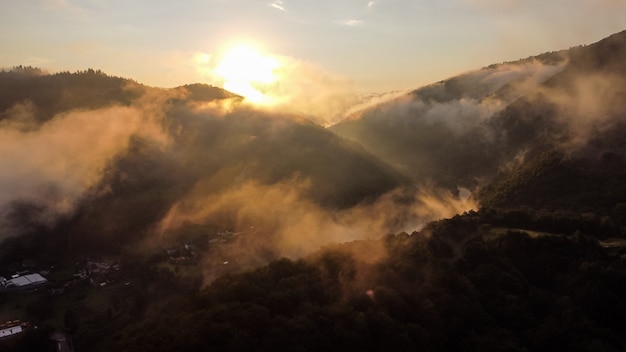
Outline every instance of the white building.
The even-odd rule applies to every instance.
[[[12,287],[16,288],[32,286],[40,285],[45,283],[48,281],[44,277],[39,274],[35,273],[36,274],[31,274],[20,276],[15,276],[8,280],[3,281],[1,286],[8,287]]]
[[[17,334],[23,332],[23,329],[21,325],[15,325],[17,326],[13,326],[0,328],[0,338],[2,338]]]

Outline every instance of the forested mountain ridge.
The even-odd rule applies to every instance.
[[[75,73],[63,72],[50,75],[39,69],[28,67],[18,67],[11,70],[0,72],[0,109],[2,113],[0,119],[5,119],[9,117],[11,107],[18,103],[27,104],[35,110],[35,118],[41,122],[49,120],[56,114],[72,109],[92,109],[107,106],[114,103],[125,105],[129,104],[140,95],[145,87],[133,81],[117,77],[113,77],[92,69]]]
[[[491,123],[506,131],[510,146],[516,147],[520,160],[512,168],[503,170],[495,179],[479,192],[479,197],[485,205],[498,206],[526,206],[583,211],[592,211],[609,214],[626,201],[626,191],[621,180],[625,177],[626,163],[626,137],[624,133],[626,124],[626,32],[622,32],[589,46],[572,49],[570,62],[564,70],[547,81],[540,91],[520,99],[493,117]]]
[[[10,147],[28,157],[29,150],[18,148],[19,142],[28,141],[32,150],[42,149],[42,154],[51,154],[47,162],[53,165],[60,164],[61,170],[10,158],[6,160],[7,166],[14,162],[18,171],[33,172],[33,176],[25,180],[17,178],[11,170],[5,169],[7,182],[14,184],[15,195],[9,193],[0,202],[5,230],[0,236],[5,237],[12,232],[37,233],[46,232],[43,243],[61,233],[81,249],[80,242],[91,248],[116,247],[143,238],[178,204],[182,207],[194,207],[199,198],[218,198],[243,187],[249,192],[279,184],[305,202],[331,209],[346,209],[362,202],[372,201],[383,194],[407,183],[405,179],[352,142],[340,139],[320,126],[296,116],[260,110],[241,103],[241,98],[221,89],[202,84],[195,84],[169,89],[154,88],[92,70],[83,72],[48,75],[34,68],[20,68],[0,73],[3,110],[0,114],[0,122]],[[237,204],[232,211],[221,213],[219,222],[222,227],[237,227]],[[256,214],[249,221],[263,222]]]
[[[605,175],[584,175],[590,181],[609,175],[612,189],[623,198],[624,190],[616,184],[622,173],[624,146],[623,130],[626,89],[626,32],[621,32],[593,44],[541,55],[510,63],[494,65],[440,82],[414,91],[406,96],[361,112],[332,127],[332,131],[362,144],[366,149],[421,183],[425,179],[453,190],[462,187],[480,191],[478,199],[487,205],[498,206],[536,205],[543,202],[550,203],[549,199],[541,200],[541,192],[506,181],[507,187],[521,187],[514,192],[537,200],[534,204],[519,202],[512,198],[502,199],[503,182],[490,186],[490,180],[499,173],[498,180],[517,174],[510,167],[524,161],[533,162],[534,157],[524,158],[524,154],[537,155],[541,150],[550,149],[563,154],[562,162],[568,163],[570,158],[586,172],[603,169],[599,157],[612,164],[612,171]],[[498,196],[488,194],[495,188],[500,189]],[[580,179],[571,182],[585,183]],[[584,167],[584,162],[594,167]],[[572,206],[582,205],[576,201]],[[609,208],[615,204],[604,204]]]
[[[231,93],[201,83],[167,89],[155,88],[93,70],[49,75],[37,69],[20,67],[0,73],[1,102],[0,121],[0,178],[4,190],[0,197],[0,278],[36,271],[43,273],[47,281],[42,288],[19,290],[0,288],[0,320],[34,323],[42,328],[0,342],[0,350],[45,350],[51,347],[50,333],[59,328],[72,335],[80,350],[90,350],[103,343],[102,337],[143,319],[145,314],[176,296],[189,294],[221,275],[257,267],[284,255],[299,256],[326,243],[359,237],[364,229],[386,226],[386,219],[368,217],[382,197],[389,208],[398,202],[385,194],[410,187],[406,179],[354,143],[340,138],[320,126],[298,116],[256,108]]]

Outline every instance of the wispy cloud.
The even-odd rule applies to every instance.
[[[278,10],[286,12],[287,11],[284,6],[283,1],[279,0],[277,0],[273,2],[268,5]]]
[[[358,26],[363,24],[364,22],[363,20],[355,19],[352,19],[348,20],[341,22],[342,25],[349,26]]]
[[[375,1],[369,1],[367,5],[368,8],[370,8],[374,6],[375,5]]]

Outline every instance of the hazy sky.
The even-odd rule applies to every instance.
[[[149,85],[167,87],[207,80],[199,74],[197,57],[213,58],[234,42],[244,41],[256,44],[266,53],[283,56],[315,66],[324,72],[351,80],[365,91],[381,91],[410,88],[440,80],[461,72],[498,62],[512,60],[554,50],[597,41],[608,35],[626,29],[626,0],[380,0],[376,1],[362,0],[156,0],[0,0],[0,67],[7,68],[18,64],[38,66],[52,71],[96,68],[110,74],[131,78]]]

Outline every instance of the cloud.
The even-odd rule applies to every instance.
[[[360,117],[362,112],[366,111],[377,106],[385,104],[398,99],[402,97],[406,96],[411,92],[408,90],[404,90],[402,91],[395,91],[384,93],[367,95],[359,97],[359,101],[348,109],[345,113],[345,117],[349,119],[354,119]]]
[[[400,92],[395,95],[373,97],[351,111],[346,121],[330,128],[333,132],[357,142],[379,158],[414,180],[418,184],[429,183],[454,191],[461,187],[474,190],[497,171],[510,147],[507,143],[509,139],[504,128],[494,128],[498,123],[491,120],[517,99],[539,88],[545,80],[563,70],[565,60],[552,64],[530,59],[519,62],[492,66],[453,77],[447,80],[423,87],[407,94]]]
[[[131,136],[138,136],[155,140],[165,143],[167,139],[158,123],[158,102],[147,96],[132,106],[113,106],[101,109],[84,111],[70,111],[55,116],[49,121],[42,124],[36,122],[33,114],[36,108],[28,101],[17,104],[4,113],[6,117],[0,125],[0,181],[3,191],[0,195],[0,236],[13,235],[20,232],[19,224],[13,224],[6,217],[16,204],[30,204],[41,209],[38,218],[31,221],[45,225],[52,225],[59,217],[70,214],[83,195],[100,181],[104,169],[112,158],[127,147]]]
[[[263,93],[272,103],[267,107],[257,106],[259,109],[263,109],[302,116],[323,125],[330,125],[344,118],[346,111],[360,101],[354,83],[346,77],[334,74],[311,62],[280,55],[266,55],[270,59],[278,64],[272,71],[275,78],[273,82],[265,84],[253,83],[253,86]],[[196,53],[191,61],[195,62],[197,72],[206,83],[220,87],[224,87],[223,79],[215,72],[220,63],[214,56],[203,53]]]
[[[309,117],[325,126],[343,118],[345,111],[351,107],[357,101],[356,88],[352,81],[342,76],[331,73],[319,66],[310,62],[298,60],[288,57],[281,57],[282,66],[277,70],[279,77],[278,81],[270,88],[269,92],[277,97],[276,110]]]
[[[152,140],[163,146],[171,146],[168,139],[185,141],[167,150],[167,154],[195,165],[180,172],[186,174],[184,190],[162,203],[164,209],[169,209],[160,222],[158,235],[146,227],[147,241],[157,241],[159,233],[163,239],[186,224],[216,224],[243,234],[227,246],[223,246],[219,255],[206,257],[206,278],[208,282],[216,276],[214,260],[228,261],[243,270],[282,256],[294,258],[303,256],[329,243],[379,237],[393,232],[417,230],[429,221],[453,215],[476,207],[471,198],[453,196],[449,191],[437,189],[430,191],[398,189],[348,208],[325,208],[312,199],[312,181],[302,176],[256,183],[254,177],[246,178],[245,172],[255,172],[253,165],[236,165],[233,172],[219,164],[233,165],[228,157],[234,155],[231,151],[259,139],[256,122],[242,128],[237,124],[229,125],[239,116],[269,118],[268,140],[283,135],[289,112],[307,116],[314,111],[318,116],[331,117],[338,111],[344,111],[354,102],[350,82],[309,63],[282,57],[279,73],[286,77],[271,89],[284,100],[274,107],[260,108],[253,105],[221,102],[199,103],[191,108],[194,113],[186,116],[187,106],[169,115],[167,101],[175,94],[182,94],[183,88],[171,93],[151,89],[129,106],[111,106],[103,109],[65,112],[40,125],[33,117],[36,107],[31,103],[22,101],[3,113],[10,117],[0,124],[0,182],[8,190],[0,195],[3,222],[1,230],[13,233],[17,230],[7,217],[18,204],[32,204],[42,210],[34,220],[40,224],[51,225],[60,217],[71,215],[77,204],[94,190],[108,189],[103,183],[103,172],[111,162],[128,148],[130,139],[136,136]],[[172,164],[163,163],[168,167],[155,168],[166,174],[176,175],[178,171],[170,171]],[[198,54],[196,60],[212,64],[213,56]],[[163,213],[159,212],[145,227],[151,226]],[[200,138],[196,140],[186,138],[185,131]],[[116,169],[121,179],[131,177]],[[329,185],[342,191],[346,185]],[[100,213],[104,222],[112,218]],[[161,124],[162,115],[166,115],[167,123]],[[235,133],[228,134],[229,127],[235,129]],[[168,126],[168,132],[163,132],[162,125]],[[196,148],[204,151],[192,153]],[[199,155],[211,157],[201,159]]]
[[[372,97],[364,101],[347,111],[347,117],[353,120],[364,117],[371,118],[385,118],[392,115],[397,121],[410,121],[429,124],[444,123],[453,131],[458,134],[462,134],[502,109],[516,99],[536,89],[547,79],[563,69],[566,61],[554,64],[546,64],[536,60],[531,60],[526,62],[508,63],[468,72],[444,81],[420,88],[410,95],[403,91]]]
[[[265,264],[270,260],[282,257],[299,258],[332,243],[378,238],[390,233],[402,231],[411,232],[420,228],[429,221],[447,217],[477,207],[472,199],[454,197],[448,192],[430,192],[420,191],[408,196],[401,190],[392,191],[373,202],[361,204],[345,210],[333,210],[325,209],[310,201],[305,195],[310,185],[309,180],[296,178],[265,186],[255,182],[247,182],[217,194],[206,192],[212,180],[203,180],[190,192],[188,197],[176,203],[163,220],[160,227],[162,235],[186,224],[219,223],[227,229],[241,234],[230,245],[221,247],[219,258],[207,256],[206,278],[209,282],[218,275],[214,272],[217,263],[227,261],[242,270]],[[400,203],[397,198],[404,198]]]
[[[340,23],[343,25],[348,26],[358,26],[363,24],[364,22],[363,20],[355,19],[349,19],[351,20],[346,20]]]
[[[274,2],[269,4],[269,6],[281,11],[286,12],[286,10],[284,6],[283,1],[278,0]]]
[[[553,115],[556,122],[563,128],[561,137],[560,146],[568,153],[576,152],[591,146],[588,145],[590,139],[612,129],[619,129],[621,124],[626,123],[626,116],[624,112],[626,108],[623,97],[626,93],[626,85],[623,78],[612,74],[598,73],[589,73],[571,78],[566,89],[559,87],[544,87],[528,98],[531,103],[540,102],[544,107],[546,101],[554,107]]]

